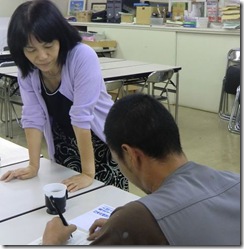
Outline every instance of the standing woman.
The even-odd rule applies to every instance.
[[[122,174],[117,165],[112,159],[110,151],[105,141],[105,137],[103,133],[104,125],[107,114],[113,104],[111,97],[107,92],[101,72],[98,58],[93,49],[86,45],[81,43],[81,38],[77,30],[68,23],[54,4],[49,0],[26,1],[16,9],[11,18],[8,30],[8,45],[12,56],[19,69],[18,80],[23,103],[22,116],[22,125],[25,131],[30,158],[29,165],[25,168],[20,168],[14,171],[9,171],[2,176],[1,180],[9,181],[14,178],[25,179],[35,177],[38,173],[40,162],[41,146],[43,134],[46,140],[50,159],[58,163],[81,173],[64,180],[63,183],[67,185],[68,191],[73,192],[92,184],[94,178],[128,191],[128,181]]]

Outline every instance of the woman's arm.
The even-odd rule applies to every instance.
[[[20,168],[13,171],[12,170],[5,173],[0,179],[6,181],[6,182],[10,181],[15,178],[23,180],[35,177],[38,173],[40,161],[41,148],[42,136],[42,132],[37,129],[31,128],[25,128],[25,132],[26,136],[28,149],[29,153],[29,164],[28,166],[24,168]]]
[[[77,141],[77,143],[80,155],[82,168],[82,173],[79,175],[74,176],[67,179],[62,182],[67,185],[68,191],[72,192],[88,186],[92,184],[95,174],[95,165],[94,152],[92,143],[91,134],[90,130],[79,128],[75,126],[73,126],[73,127]]]
[[[94,153],[91,135],[91,131],[73,126],[77,141],[77,144],[79,149],[81,160],[82,169],[82,173],[83,173],[93,178],[95,174],[95,164]]]
[[[34,171],[38,172],[39,168],[41,150],[41,146],[43,134],[40,130],[32,128],[25,128],[25,132],[27,143],[29,154],[29,159],[30,157],[29,163],[29,167],[33,168]]]

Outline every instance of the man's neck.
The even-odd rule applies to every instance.
[[[151,193],[157,190],[167,178],[171,175],[179,168],[188,162],[188,161],[184,153],[181,154],[176,154],[168,156],[169,157],[165,160],[161,161],[155,161],[150,167],[151,171],[150,178],[148,178],[148,186],[150,189],[150,193]]]

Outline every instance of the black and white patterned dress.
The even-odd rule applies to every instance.
[[[82,172],[82,167],[79,152],[75,135],[72,127],[70,118],[69,113],[70,108],[73,103],[67,98],[63,95],[57,90],[51,94],[42,82],[41,87],[42,91],[42,95],[46,104],[50,117],[54,143],[55,149],[55,155],[54,155],[56,162],[64,166],[72,169],[79,172]],[[128,191],[128,181],[126,177],[122,174],[118,167],[117,163],[112,160],[111,152],[106,144],[91,131],[92,137],[92,141],[94,150],[95,166],[95,179],[99,180],[103,182],[107,185],[113,185],[122,189]]]

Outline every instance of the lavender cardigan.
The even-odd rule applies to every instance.
[[[73,102],[69,113],[71,118],[71,124],[84,129],[91,129],[101,140],[105,142],[105,137],[103,132],[105,120],[108,112],[113,104],[111,97],[106,91],[106,88],[103,79],[98,58],[93,49],[86,45],[81,43],[72,49],[68,54],[66,62],[62,69],[61,77],[62,81],[59,89],[60,93],[65,96]],[[21,77],[21,73],[19,71],[18,80],[23,103],[22,114],[22,124],[23,128],[36,128],[43,132],[47,143],[49,156],[52,161],[54,158],[54,146],[52,137],[51,124],[46,106],[41,94],[41,88],[39,76],[39,70],[36,69],[25,78]]]

